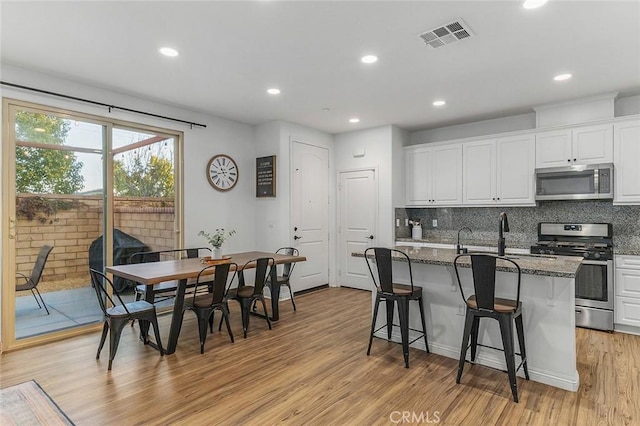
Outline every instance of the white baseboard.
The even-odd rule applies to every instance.
[[[640,327],[628,326],[629,325],[619,324],[614,324],[614,331],[616,332],[620,332],[628,334],[636,335],[640,335]]]

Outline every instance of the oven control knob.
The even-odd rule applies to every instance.
[[[595,259],[599,259],[601,257],[600,253],[597,252],[593,254],[593,256]]]
[[[554,250],[548,250],[548,254],[550,255],[554,255],[555,254]]]
[[[545,250],[544,249],[540,249],[538,250],[539,254],[544,254]]]
[[[590,256],[589,252],[584,252],[583,255],[584,258],[589,258],[589,254]]]

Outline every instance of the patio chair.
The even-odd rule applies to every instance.
[[[53,248],[52,246],[47,245],[43,245],[40,250],[32,271],[30,277],[18,272],[16,278],[24,278],[25,282],[24,284],[16,284],[16,292],[30,290],[32,293],[40,309],[44,306],[48,316],[50,313],[40,293],[37,288],[37,286],[40,280],[48,257]],[[39,296],[40,301],[37,300]],[[42,305],[39,303],[42,302]]]

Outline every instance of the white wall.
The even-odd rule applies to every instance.
[[[640,95],[636,95],[618,99],[615,101],[614,112],[615,117],[619,117],[624,116],[640,114]]]
[[[499,133],[531,129],[536,128],[536,117],[535,113],[524,114],[456,125],[414,132],[410,136],[410,145],[458,139],[469,137],[495,134]]]
[[[392,151],[392,180],[393,184],[392,193],[392,207],[405,207],[405,160],[403,147],[410,144],[410,133],[407,131],[396,126],[392,126],[392,143],[391,147]],[[393,231],[393,235],[395,235],[395,231]],[[395,229],[395,224],[392,225]],[[393,212],[394,216],[395,218],[395,212]]]
[[[335,148],[336,168],[337,172],[373,167],[378,169],[377,181],[378,185],[378,213],[377,234],[375,244],[381,246],[389,246],[393,244],[395,238],[393,229],[394,213],[393,205],[394,195],[392,143],[393,139],[393,125],[339,134],[335,136]],[[365,149],[365,155],[361,157],[354,157],[353,153]],[[337,198],[337,188],[335,194]]]
[[[466,123],[458,125],[430,129],[411,133],[410,138],[409,145],[451,140],[523,130],[536,129],[536,112],[530,113],[503,117],[495,119]],[[616,99],[614,103],[614,116],[618,117],[630,115],[640,114],[640,95],[621,98]]]
[[[255,156],[260,157],[272,155],[276,155],[276,197],[255,198],[255,208],[256,214],[254,218],[256,249],[263,251],[273,251],[280,247],[291,245],[288,229],[288,194],[289,188],[288,149],[282,147],[280,138],[281,124],[274,121],[259,125],[254,127],[255,150]]]

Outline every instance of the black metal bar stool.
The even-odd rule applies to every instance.
[[[524,370],[525,378],[529,381],[523,326],[522,305],[520,300],[521,271],[518,264],[512,260],[504,257],[487,254],[461,254],[455,258],[454,263],[455,271],[461,294],[466,306],[465,326],[456,381],[459,385],[468,349],[471,347],[471,363],[475,362],[477,346],[481,346],[504,351],[510,385],[514,402],[518,402],[516,373],[522,366]],[[496,275],[496,266],[498,260],[512,264],[517,269],[517,293],[516,300],[495,297]],[[503,345],[502,349],[484,345],[478,343],[479,320],[486,317],[496,319],[499,324]],[[475,294],[465,299],[459,272],[460,260],[464,258],[470,258]],[[513,322],[515,322],[520,349],[520,353],[515,353],[513,330]],[[516,369],[515,362],[515,354],[521,357],[521,364]]]
[[[404,358],[406,368],[409,368],[409,345],[423,337],[427,353],[429,353],[425,322],[423,300],[421,287],[414,287],[410,259],[404,252],[393,249],[377,247],[365,249],[365,257],[373,282],[376,287],[376,298],[372,320],[367,356],[370,354],[374,333],[387,326],[387,340],[391,341],[392,328],[395,326],[400,328]],[[409,271],[410,285],[398,284],[393,284],[393,260],[406,262]],[[422,325],[422,331],[409,328],[409,302],[412,300],[418,301]],[[375,327],[379,305],[383,301],[385,301],[387,310],[387,322],[376,330]],[[398,306],[399,325],[393,324],[394,307],[396,302]],[[377,280],[369,260],[370,255],[375,261],[377,272]],[[409,341],[409,330],[421,333],[418,337]]]

